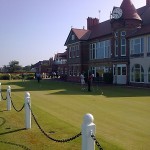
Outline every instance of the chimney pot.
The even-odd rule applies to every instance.
[[[93,26],[99,24],[99,19],[95,18],[88,17],[87,20],[87,29],[89,29],[89,31],[92,27]]]

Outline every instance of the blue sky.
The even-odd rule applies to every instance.
[[[47,60],[51,57],[53,57],[55,53],[60,52],[64,52],[66,48],[64,44],[72,26],[74,28],[83,28],[83,25],[86,29],[86,19],[89,17],[95,17],[100,18],[101,22],[109,19],[110,13],[112,10],[113,6],[121,6],[122,0],[86,0],[0,0],[0,68],[4,65],[8,65],[10,61],[15,60],[19,61],[20,65],[24,66],[34,64],[41,60]],[[146,4],[146,0],[131,0],[136,8],[142,7]],[[99,10],[101,11],[99,16]]]

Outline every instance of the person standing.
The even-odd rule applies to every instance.
[[[83,74],[81,72],[80,78],[81,86],[81,90],[85,90],[85,78]]]
[[[24,73],[23,72],[22,75],[22,83],[25,79]]]
[[[93,75],[91,73],[88,78],[88,89],[89,93],[91,90],[91,86],[93,78]]]
[[[41,77],[40,73],[37,73],[36,76],[38,83],[40,82],[41,78]]]

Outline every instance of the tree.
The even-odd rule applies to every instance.
[[[19,65],[19,61],[13,60],[14,61],[10,61],[9,64],[9,72],[17,72],[22,70],[22,66]]]
[[[31,70],[31,66],[29,65],[24,67],[23,66],[23,70],[29,72]]]

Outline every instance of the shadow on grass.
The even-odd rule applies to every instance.
[[[5,85],[15,86],[15,89],[13,86],[12,91],[12,92],[27,91],[50,91],[50,95],[93,95],[97,96],[102,95],[108,97],[131,97],[150,96],[150,89],[139,88],[133,87],[121,86],[109,85],[105,85],[93,86],[91,89],[93,90],[90,92],[86,91],[88,90],[82,91],[79,83],[63,82],[64,81],[52,80],[47,79],[49,80],[41,80],[41,82],[39,84],[36,80],[26,81],[25,82],[19,81],[9,81],[2,84]]]
[[[26,128],[20,128],[22,129],[18,129],[5,132],[1,133],[0,132],[0,137],[2,135],[14,133],[24,130],[26,130]]]
[[[8,144],[11,145],[15,146],[20,147],[25,150],[31,150],[29,148],[23,145],[11,142],[5,141],[1,141],[0,139],[0,143]],[[14,133],[24,130],[26,130],[26,128],[20,128],[22,129],[18,129],[5,132],[1,133],[0,132],[0,137],[2,135]],[[1,120],[2,118],[2,123],[0,125],[1,126],[6,122],[4,118],[0,117]],[[7,129],[7,128],[6,127],[6,129]]]
[[[20,147],[25,150],[31,150],[29,148],[23,145],[11,142],[5,141],[1,141],[0,139],[0,143],[2,143],[15,146]]]
[[[1,117],[0,118],[0,127],[4,125],[6,121],[5,118]]]

